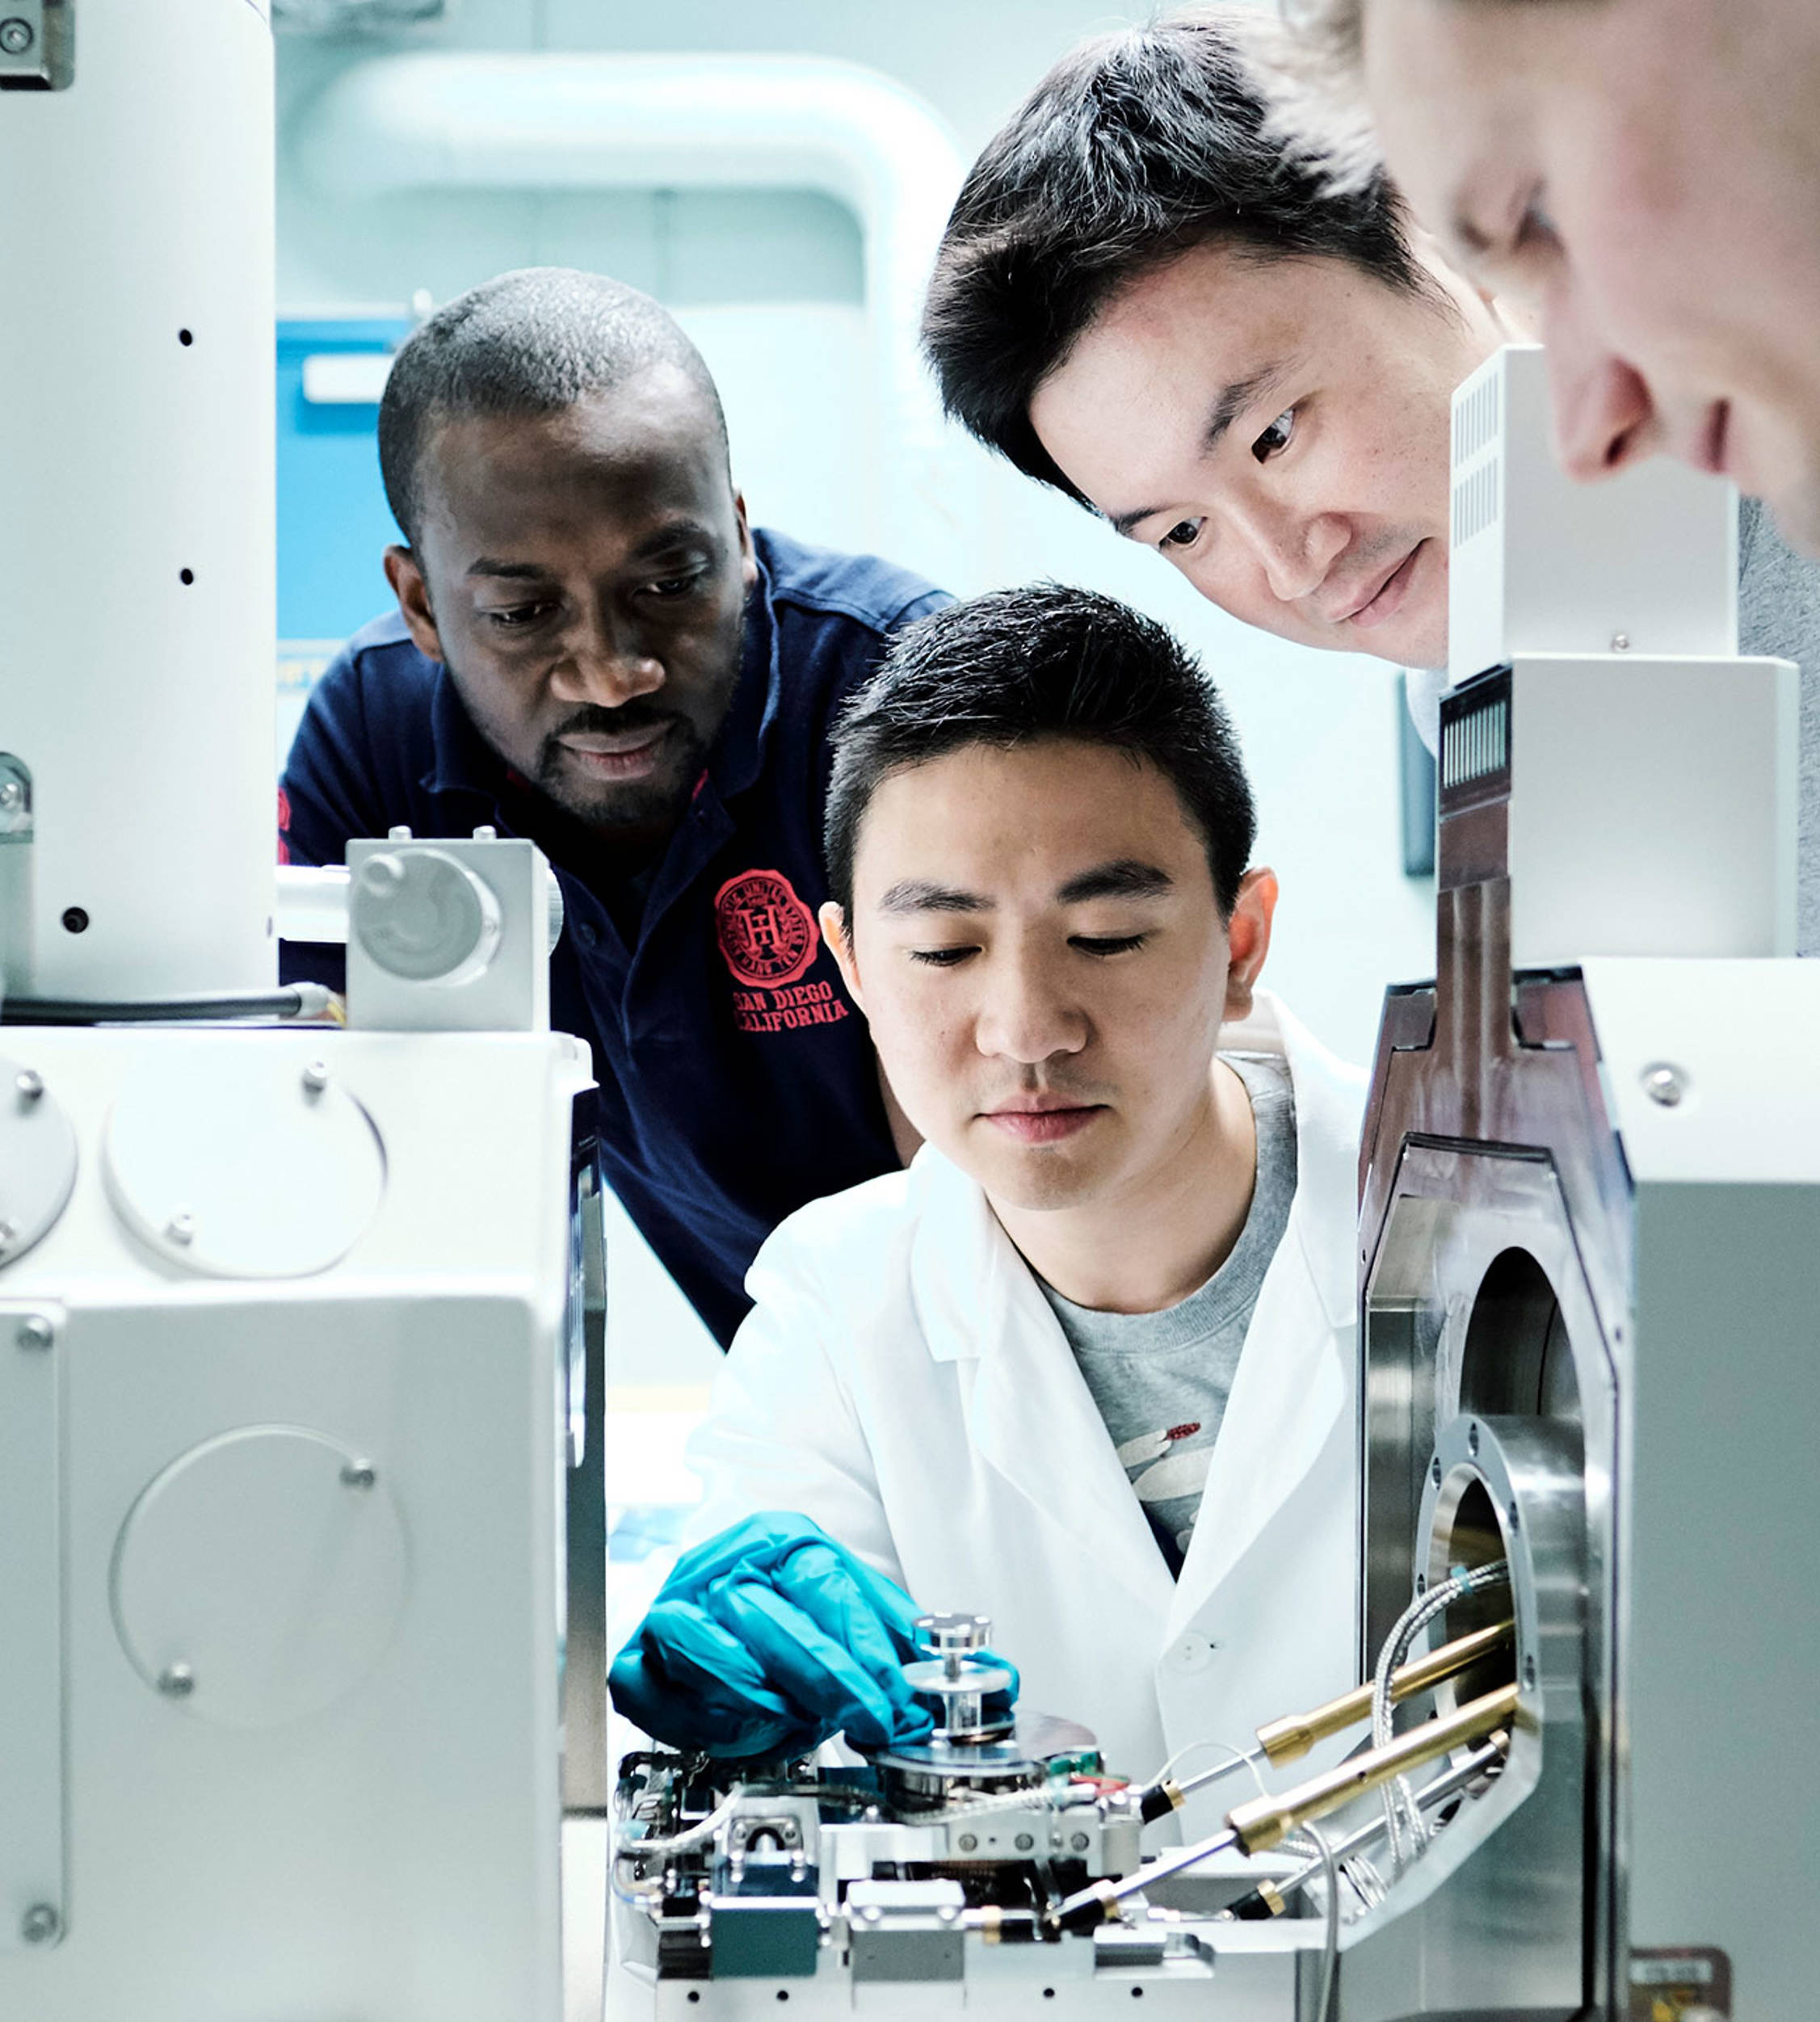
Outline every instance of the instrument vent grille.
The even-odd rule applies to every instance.
[[[1501,380],[1496,373],[1489,374],[1474,391],[1459,402],[1454,411],[1454,464],[1456,469],[1469,462],[1495,439],[1499,427]]]
[[[1456,547],[1492,527],[1498,518],[1500,460],[1495,453],[1455,479],[1452,494],[1452,541]]]
[[[1440,784],[1444,793],[1465,788],[1509,769],[1510,699],[1507,687],[1486,697],[1478,706],[1461,710],[1444,723]]]

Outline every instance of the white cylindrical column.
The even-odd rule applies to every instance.
[[[97,999],[263,988],[274,980],[274,573],[272,78],[270,27],[254,0],[75,0],[74,79],[66,89],[0,92],[0,183],[10,194],[0,249],[0,747],[29,775],[32,840],[0,847],[27,852],[28,874],[0,882],[19,918],[0,939],[10,994]]]

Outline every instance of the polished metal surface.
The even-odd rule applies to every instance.
[[[1506,1775],[1347,1935],[1342,2007],[1348,2022],[1414,2016],[1616,2014],[1622,1868],[1613,1736],[1620,1545],[1614,1486],[1632,1263],[1631,1185],[1604,1094],[1591,1008],[1577,971],[1512,973],[1507,849],[1511,771],[1507,746],[1486,766],[1443,767],[1436,983],[1392,992],[1386,1003],[1361,1155],[1363,1675],[1411,1596],[1412,1585],[1498,1556],[1511,1560],[1520,1708]],[[1508,675],[1494,675],[1448,700],[1447,723],[1511,700]],[[1484,1624],[1470,1608],[1446,1618],[1451,1635]]]

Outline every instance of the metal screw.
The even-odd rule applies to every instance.
[[[1031,1850],[1034,1844],[1033,1836],[1029,1832],[1020,1832],[1015,1836],[1015,1845],[1019,1852],[1026,1852]]]
[[[1078,1831],[1072,1835],[1070,1844],[1075,1852],[1086,1852],[1090,1845],[1090,1837],[1086,1832]]]
[[[1437,1454],[1431,1461],[1430,1473],[1432,1484],[1438,1488],[1443,1480],[1443,1470],[1442,1465]]]
[[[1611,646],[1612,651],[1620,653],[1629,650],[1631,641],[1628,633],[1620,631],[1614,633],[1612,637]]]
[[[1532,1690],[1537,1683],[1537,1667],[1535,1657],[1532,1654],[1525,1657],[1523,1667],[1524,1681],[1526,1687]]]
[[[23,1916],[20,1927],[23,1940],[28,1944],[41,1944],[54,1941],[61,1933],[61,1915],[55,1906],[40,1902],[28,1907]],[[0,26],[0,39],[4,37],[4,27]]]
[[[938,1908],[938,1919],[944,1923],[951,1923],[956,1920],[958,1912],[952,1904],[944,1904]]]
[[[1688,1078],[1683,1070],[1671,1063],[1658,1063],[1644,1069],[1641,1079],[1646,1092],[1652,1101],[1665,1108],[1675,1108],[1681,1103],[1687,1091]]]
[[[0,781],[0,812],[13,813],[18,811],[24,804],[24,789],[22,783],[15,778]]]
[[[0,23],[0,50],[8,56],[17,57],[25,54],[32,48],[35,37],[32,24],[23,19],[14,17]]]
[[[187,1246],[193,1241],[195,1232],[195,1217],[187,1211],[179,1211],[171,1217],[166,1225],[165,1233],[169,1241],[179,1245]]]
[[[20,1320],[15,1335],[17,1345],[22,1349],[41,1352],[51,1348],[54,1341],[54,1330],[50,1322],[40,1315],[30,1315]]]
[[[35,1070],[23,1070],[15,1077],[15,1091],[21,1099],[27,1102],[33,1102],[42,1097],[44,1091],[44,1084],[41,1075]]]
[[[187,1662],[179,1661],[166,1667],[160,1674],[157,1681],[158,1690],[165,1696],[175,1699],[187,1698],[195,1690],[195,1676],[191,1667]]]
[[[1513,1533],[1520,1528],[1519,1513],[1518,1505],[1513,1501],[1508,1506],[1507,1511],[1508,1527]]]
[[[863,1909],[861,1914],[864,1919],[870,1923],[876,1923],[881,1920],[882,1912],[881,1906],[876,1904],[868,1904]]]
[[[344,1465],[341,1470],[340,1479],[343,1485],[358,1490],[370,1490],[376,1483],[376,1469],[370,1461],[362,1460]]]
[[[310,1094],[321,1094],[330,1083],[330,1071],[325,1061],[317,1061],[309,1064],[303,1071],[302,1082],[305,1090]]]
[[[977,1845],[977,1835],[972,1833],[964,1833],[959,1836],[958,1844],[960,1851],[970,1852],[975,1850]]]
[[[1476,1457],[1480,1451],[1481,1438],[1479,1426],[1475,1421],[1469,1427],[1468,1444],[1469,1453]]]

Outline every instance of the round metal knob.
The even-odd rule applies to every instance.
[[[990,1640],[990,1619],[977,1614],[932,1613],[918,1618],[914,1629],[918,1645],[937,1654],[970,1651],[986,1646]]]

